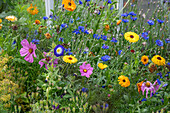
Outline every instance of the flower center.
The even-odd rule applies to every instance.
[[[161,60],[161,58],[159,57],[156,58],[159,60]]]
[[[69,2],[68,5],[71,6],[71,2]]]
[[[148,81],[145,85],[148,87],[150,87],[150,83]]]
[[[70,60],[72,60],[72,57],[67,58]]]
[[[132,35],[130,35],[130,38],[134,38],[134,36]]]
[[[60,52],[60,48],[59,49],[58,47],[57,52]]]
[[[146,59],[144,59],[144,62],[146,62]]]
[[[123,81],[124,82],[126,82],[125,78]]]
[[[88,71],[85,69],[82,71],[86,73]]]
[[[29,53],[32,53],[33,51],[34,50],[30,48],[29,51]]]

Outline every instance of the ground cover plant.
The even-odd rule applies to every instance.
[[[170,30],[168,19],[170,1],[166,0],[162,3],[153,1],[148,2],[148,9],[145,13],[142,8],[137,5],[139,1],[133,0],[127,0],[122,10],[117,10],[117,0],[70,0],[54,1],[55,7],[52,14],[48,17],[45,16],[44,0],[39,0],[31,1],[23,0],[18,1],[10,2],[10,5],[14,7],[13,9],[3,10],[0,14],[0,87],[0,112],[30,113],[34,112],[39,113],[43,112],[70,113],[137,113],[135,112],[143,113],[158,112],[165,113],[169,111],[169,79],[170,67],[169,28]],[[150,7],[155,7],[150,16]],[[8,1],[3,0],[3,3],[8,4]]]

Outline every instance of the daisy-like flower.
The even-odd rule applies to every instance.
[[[42,52],[44,53],[44,57],[46,58],[40,60],[39,62],[40,66],[40,69],[45,63],[45,68],[48,69],[47,65],[49,64],[52,65],[52,63],[50,63],[50,62],[52,58],[51,56],[50,58],[49,54],[48,56],[46,52]],[[56,67],[55,64],[58,64],[58,60],[60,59],[55,59],[53,63],[54,65],[54,67]]]
[[[142,85],[144,81],[137,83],[137,86],[139,94],[140,94],[141,88]]]
[[[156,56],[152,56],[154,57],[151,59],[153,63],[159,66],[161,66],[165,65],[165,59],[162,57],[158,55],[154,55]]]
[[[63,57],[63,61],[67,63],[73,64],[77,62],[78,61],[74,56],[70,55],[66,55]]]
[[[31,3],[30,6],[27,10],[27,12],[31,14],[32,15],[38,14],[39,11],[38,10],[36,6],[37,5],[33,6],[32,5]]]
[[[93,66],[92,68],[90,64],[87,64],[86,66],[86,62],[85,62],[78,68],[80,68],[81,76],[86,76],[88,79],[93,72]]]
[[[120,24],[122,20],[118,20],[117,23],[118,26]]]
[[[145,66],[147,64],[149,60],[148,56],[145,56],[145,55],[141,57],[141,61]]]
[[[108,67],[107,65],[102,63],[98,63],[98,67],[103,70],[104,69]]]
[[[154,95],[155,91],[155,89],[152,83],[148,81],[146,82],[144,82],[141,87],[142,92],[143,96],[146,89],[146,98],[148,98],[148,93],[150,90],[150,98],[152,95],[152,91]]]
[[[41,22],[39,20],[35,20],[35,24],[39,25]]]
[[[21,46],[22,44],[23,48],[21,48],[20,53],[21,56],[23,56],[27,55],[24,59],[29,62],[32,63],[33,63],[33,54],[35,58],[36,57],[37,57],[35,53],[36,48],[37,50],[36,44],[32,44],[32,41],[29,45],[29,41],[28,43],[27,39],[25,39],[21,41]]]
[[[119,84],[123,87],[128,87],[130,85],[130,81],[129,81],[128,77],[126,77],[123,75],[122,75],[118,77]]]
[[[5,19],[7,19],[9,21],[13,22],[17,21],[17,17],[16,17],[12,15],[13,16],[6,16]]]
[[[73,0],[62,0],[62,4],[65,9],[69,11],[74,11],[76,9],[76,5]]]
[[[131,32],[126,32],[124,35],[125,39],[130,42],[137,42],[139,39],[139,35],[135,34],[137,33]]]
[[[54,49],[54,55],[57,57],[64,55],[64,50],[65,50],[63,46],[61,45],[57,45]]]
[[[47,34],[44,34],[48,40],[49,39],[52,37],[49,33],[45,33]]]

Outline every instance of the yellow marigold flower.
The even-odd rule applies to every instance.
[[[107,65],[102,63],[98,63],[98,67],[103,70],[104,69],[108,67]]]
[[[7,19],[9,21],[13,22],[17,21],[17,17],[16,17],[12,15],[13,16],[6,16],[5,19]]]
[[[126,78],[124,75],[122,75],[118,77],[119,81],[118,79],[120,85],[123,87],[128,87],[130,84],[130,82],[127,76]]]
[[[137,83],[137,86],[139,94],[140,94],[141,88],[142,85],[144,81]]]
[[[0,19],[0,23],[2,23],[2,19]]]
[[[35,20],[35,24],[39,25],[41,22],[39,20]]]
[[[32,3],[29,8],[26,10],[32,15],[38,14],[39,11],[38,10],[35,4],[35,6],[32,6]]]
[[[74,56],[70,55],[67,55],[63,57],[63,60],[64,62],[72,64],[77,62],[78,61]]]
[[[106,31],[108,31],[110,28],[108,24],[106,25],[105,26]]]
[[[155,55],[155,57],[154,55],[152,59],[151,59],[153,63],[159,66],[161,66],[165,65],[165,59],[159,55]]]
[[[118,26],[120,24],[122,20],[118,20],[117,23]]]
[[[135,34],[137,33],[131,32],[126,32],[124,35],[125,39],[130,42],[137,42],[139,39],[139,35]]]
[[[148,56],[145,56],[145,55],[141,57],[141,61],[145,66],[147,64],[149,60]]]
[[[52,36],[48,33],[45,34],[45,35],[47,39],[50,39],[51,37]]]
[[[76,9],[76,5],[73,0],[62,0],[62,4],[66,10],[70,11],[74,11]]]

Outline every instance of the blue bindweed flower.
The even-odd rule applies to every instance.
[[[45,16],[44,15],[43,19],[46,20],[49,18]]]
[[[117,43],[117,42],[116,38],[113,37],[111,41],[112,42]]]
[[[124,13],[120,15],[123,17],[127,17],[128,15],[128,13]]]
[[[122,22],[127,23],[130,21],[127,19],[122,19]]]
[[[102,61],[107,61],[111,59],[111,57],[107,55],[103,56],[101,58]]]
[[[34,39],[31,41],[31,42],[35,44],[39,44],[39,41],[41,40],[36,39],[38,40]]]
[[[64,55],[64,47],[61,45],[57,45],[54,49],[54,55],[57,57]]]
[[[167,43],[170,43],[170,39],[166,38],[168,39],[165,39],[166,44]]]
[[[155,41],[158,46],[163,46],[163,41],[159,40],[157,40]]]
[[[88,88],[82,88],[82,92],[87,92],[88,90]]]
[[[135,21],[136,19],[137,21],[137,17],[132,17],[131,15],[131,20]]]
[[[129,12],[129,15],[134,16],[135,16],[137,15],[133,12]]]
[[[107,41],[107,36],[105,35],[101,35],[101,38],[106,41]]]
[[[146,40],[148,40],[149,39],[148,32],[144,32],[144,34],[143,32],[141,36]]]
[[[80,0],[79,1],[80,6],[82,4],[84,3]]]
[[[108,46],[104,44],[103,44],[102,48],[105,49],[109,49],[109,46]]]
[[[162,20],[157,19],[158,23],[161,24],[165,22]]]
[[[154,21],[153,20],[149,20],[147,23],[151,26],[152,25],[154,25]]]

